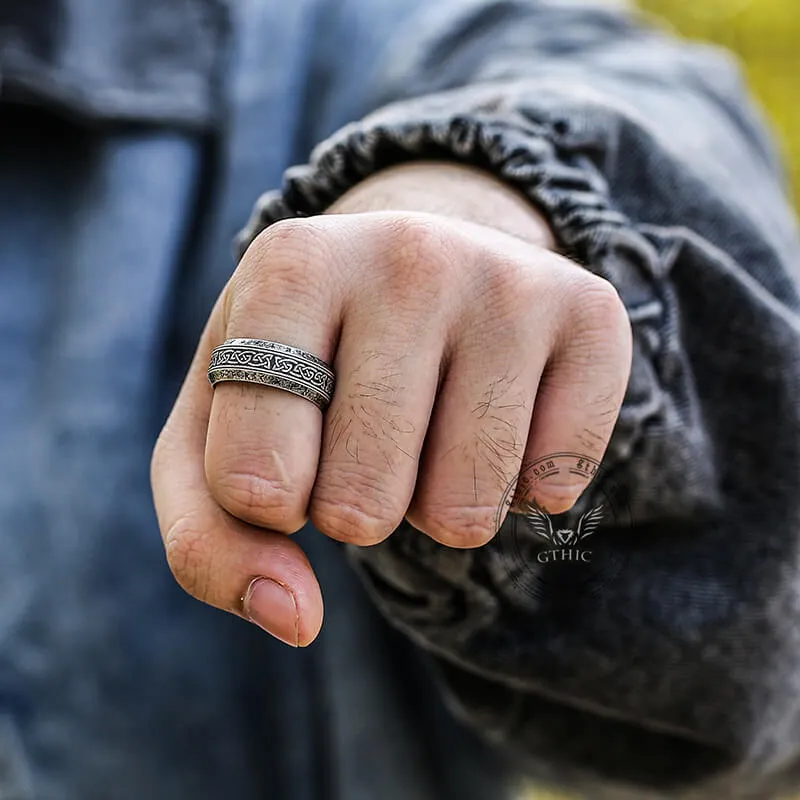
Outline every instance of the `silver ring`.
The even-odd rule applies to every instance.
[[[224,381],[253,383],[284,390],[308,399],[324,411],[331,401],[335,382],[334,372],[322,359],[302,349],[276,342],[257,339],[237,338],[228,340],[213,350],[208,371],[208,378],[212,386]]]

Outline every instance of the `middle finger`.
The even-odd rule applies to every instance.
[[[435,294],[393,292],[391,282],[377,278],[356,294],[345,313],[336,360],[337,390],[326,418],[320,461],[308,514],[318,530],[335,539],[361,545],[378,544],[399,526],[413,495],[421,452],[436,395],[447,322],[444,302],[438,303]]]
[[[310,401],[277,388],[238,382],[222,382],[215,386],[208,427],[205,460],[207,480],[216,501],[232,515],[257,526],[290,534],[303,527],[318,462],[323,416]],[[325,237],[319,230],[293,222],[277,224],[251,246],[226,291],[225,338],[253,338],[269,340],[303,349],[330,363],[334,351],[341,306],[335,278],[335,260]]]

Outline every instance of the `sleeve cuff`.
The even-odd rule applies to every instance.
[[[688,365],[679,338],[676,302],[670,285],[664,280],[676,252],[675,241],[646,226],[637,226],[614,204],[609,185],[597,161],[607,147],[608,127],[619,124],[605,108],[606,126],[595,124],[586,112],[586,99],[543,91],[534,110],[515,93],[513,86],[487,84],[392,104],[344,128],[315,148],[308,164],[287,169],[282,189],[263,194],[235,244],[239,258],[258,234],[277,220],[320,214],[356,184],[382,169],[411,160],[450,159],[484,169],[523,193],[546,216],[564,254],[613,283],[628,309],[634,333],[634,361],[625,403],[603,462],[606,475],[638,454],[637,470],[626,470],[623,481],[633,507],[630,513],[641,523],[675,515],[692,516],[715,509],[719,503],[709,447]],[[595,501],[590,488],[580,502],[580,508]]]

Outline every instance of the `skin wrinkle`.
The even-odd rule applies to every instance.
[[[210,564],[204,560],[204,537],[196,532],[194,525],[187,525],[187,521],[192,520],[194,514],[190,512],[176,520],[164,538],[167,560],[172,572],[181,587],[192,596],[203,598],[208,596],[211,583]]]
[[[288,486],[290,483],[290,478],[282,458],[277,450],[271,448],[271,455],[276,466],[279,474],[284,484]]]

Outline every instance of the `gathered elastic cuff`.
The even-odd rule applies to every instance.
[[[487,85],[396,103],[343,128],[315,148],[308,164],[287,169],[282,188],[262,195],[235,244],[239,258],[258,234],[277,220],[321,214],[356,184],[383,169],[409,161],[429,159],[450,160],[481,168],[520,191],[546,216],[564,254],[614,284],[628,310],[633,330],[634,358],[627,396],[603,462],[607,473],[632,460],[647,428],[670,432],[654,445],[672,451],[644,454],[644,462],[663,464],[677,456],[682,468],[655,494],[652,485],[662,484],[645,465],[624,476],[640,522],[663,515],[665,507],[680,508],[683,515],[695,514],[716,505],[715,481],[689,370],[679,341],[677,305],[665,277],[678,249],[670,238],[644,226],[638,226],[615,206],[607,180],[594,160],[606,144],[596,138],[608,134],[571,103],[543,100],[541,109],[523,108],[512,92]],[[592,489],[585,494],[581,505],[593,502]]]

